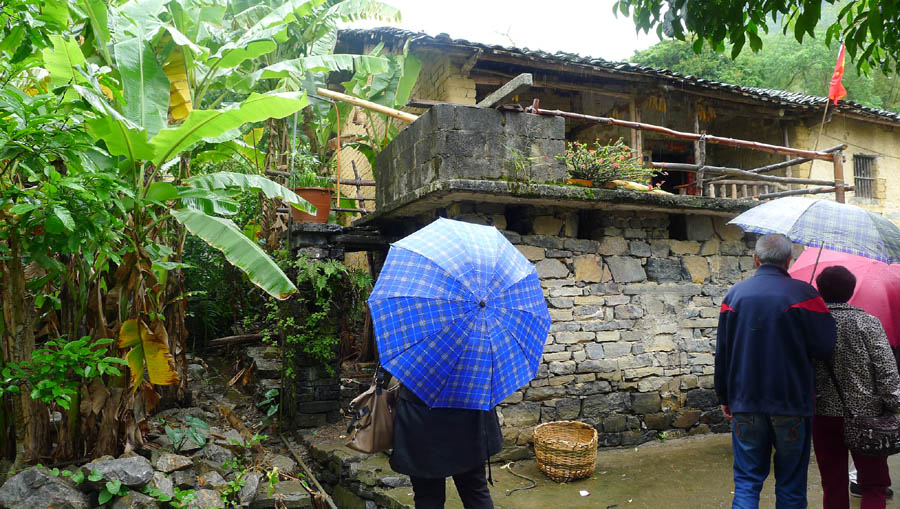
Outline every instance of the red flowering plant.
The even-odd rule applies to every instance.
[[[624,143],[623,137],[612,143],[604,145],[597,138],[592,145],[575,141],[568,143],[566,152],[556,157],[565,161],[568,168],[569,177],[573,179],[581,179],[593,181],[594,185],[602,184],[615,180],[625,180],[648,184],[651,178],[658,173],[657,169],[644,167],[640,156],[633,153],[630,147]]]

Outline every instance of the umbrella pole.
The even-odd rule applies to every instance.
[[[809,284],[813,284],[812,283],[816,273],[817,267],[821,254],[822,254],[823,246],[820,246],[819,249],[812,273],[811,274]]]

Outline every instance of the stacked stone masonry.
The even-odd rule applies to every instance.
[[[558,420],[579,420],[594,426],[600,434],[600,446],[632,445],[659,438],[728,430],[719,410],[713,387],[715,336],[720,303],[730,286],[753,274],[752,247],[756,237],[748,236],[721,217],[625,211],[601,211],[575,212],[566,209],[508,208],[496,203],[456,203],[446,209],[446,217],[495,226],[536,266],[553,320],[537,377],[501,403],[499,410],[506,447],[502,457],[515,458],[529,456],[533,428],[540,423]]]

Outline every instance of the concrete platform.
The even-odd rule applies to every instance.
[[[514,462],[510,467],[517,473],[538,481],[536,488],[506,495],[507,491],[531,484],[509,473],[509,466],[494,464],[492,468],[495,484],[491,491],[496,509],[536,509],[657,508],[684,509],[730,507],[733,489],[730,435],[720,434],[649,443],[636,448],[599,451],[596,472],[591,478],[575,482],[558,484],[543,476],[533,459]],[[407,486],[392,487],[377,481],[364,480],[365,484],[378,486],[378,506],[397,508],[412,508],[412,489]],[[389,470],[386,455],[374,455],[356,460],[358,466],[350,470],[361,473],[372,468],[365,476],[373,475],[394,478],[398,475]],[[822,494],[818,470],[813,457],[810,465],[808,491],[809,507],[822,507]],[[774,480],[770,477],[762,493],[761,508],[775,508]],[[452,482],[448,481],[448,509],[463,509]],[[888,460],[895,475],[900,477],[900,457],[895,456]],[[888,508],[900,508],[900,498],[888,502]],[[326,449],[336,452],[344,447],[331,443]],[[859,508],[859,499],[851,498],[851,507]],[[350,458],[343,450],[339,455],[346,459]],[[590,495],[582,496],[580,491],[587,491]],[[359,455],[351,450],[350,455]]]

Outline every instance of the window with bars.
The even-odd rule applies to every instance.
[[[874,176],[874,164],[875,156],[859,154],[853,155],[854,171],[855,196],[861,198],[875,198]]]

